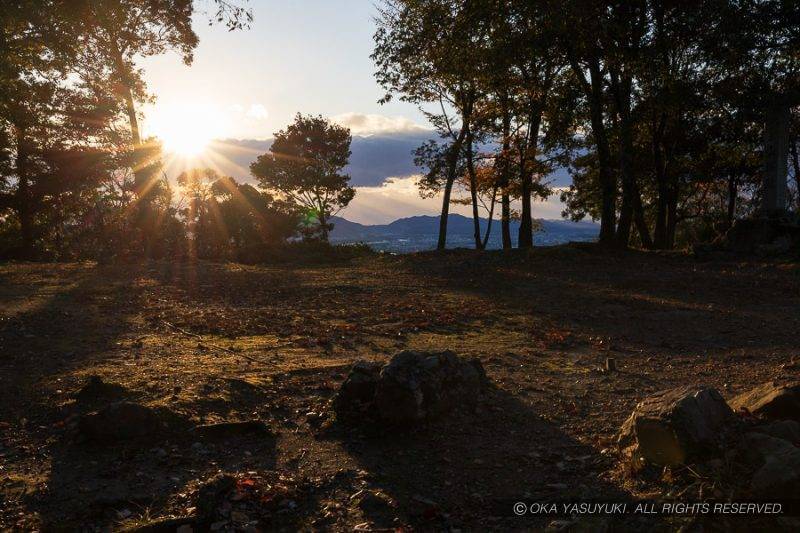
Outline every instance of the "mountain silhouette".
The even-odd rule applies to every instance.
[[[350,221],[340,217],[332,217],[331,222],[335,225],[329,237],[333,243],[352,243],[363,242],[378,250],[396,252],[411,252],[436,248],[440,216],[419,215],[399,219],[387,224],[375,225],[366,225]],[[553,245],[573,241],[591,241],[596,239],[599,231],[599,225],[589,222],[575,222],[563,220],[537,220],[537,230],[534,237],[535,245]],[[474,247],[473,219],[457,214],[449,214],[448,219],[448,248]],[[500,220],[494,220],[490,237],[487,247],[493,249],[501,247]],[[519,221],[511,221],[512,240],[516,243],[519,226]],[[481,233],[485,232],[489,220],[481,218],[480,223]]]

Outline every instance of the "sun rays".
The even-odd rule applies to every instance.
[[[230,126],[228,117],[213,105],[202,103],[187,103],[168,103],[157,108],[150,118],[148,126],[153,135],[162,140],[165,152],[177,157],[188,158],[197,157],[206,151],[213,139],[225,137],[228,133]]]

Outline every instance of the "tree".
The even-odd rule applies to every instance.
[[[148,141],[141,138],[137,103],[149,100],[141,71],[136,66],[137,60],[171,51],[176,51],[187,65],[191,64],[198,39],[192,27],[192,17],[195,11],[195,0],[87,0],[80,2],[80,19],[84,25],[80,46],[82,50],[82,67],[107,81],[108,88],[118,97],[124,106],[128,122],[131,146],[134,151],[134,169],[136,176],[136,193],[145,199],[157,174],[158,165],[148,157],[153,153],[145,145]],[[218,10],[210,17],[212,21],[225,23],[230,30],[245,28],[253,18],[251,12],[236,3],[225,0],[214,0]]]
[[[262,187],[268,191],[293,202],[304,211],[310,237],[317,237],[326,242],[331,229],[330,218],[348,205],[355,195],[355,190],[348,185],[350,177],[341,171],[349,162],[351,138],[349,129],[330,122],[321,116],[306,116],[298,113],[293,124],[276,133],[269,152],[259,156],[250,168]]]
[[[263,259],[268,250],[282,243],[297,232],[300,217],[292,205],[280,201],[248,184],[241,184],[229,176],[221,176],[211,168],[194,168],[180,174],[177,180],[183,194],[180,203],[180,212],[186,226],[190,257],[213,259],[233,259],[249,262]]]
[[[388,101],[397,93],[401,100],[417,104],[445,141],[442,164],[436,167],[440,171],[435,180],[429,180],[427,184],[440,183],[442,188],[442,205],[437,249],[445,249],[450,200],[453,186],[459,174],[458,169],[465,145],[473,143],[470,128],[476,103],[480,97],[478,80],[484,59],[484,47],[489,26],[487,14],[492,6],[485,2],[474,2],[463,0],[439,0],[422,2],[413,0],[387,0],[378,16],[378,29],[374,35],[375,47],[372,57],[378,68],[375,78],[388,91],[382,102]],[[474,217],[476,245],[479,241],[478,220]],[[473,197],[473,214],[477,214],[477,206]],[[425,104],[433,104],[438,111],[433,111]]]
[[[113,116],[113,107],[78,80],[64,81],[75,57],[76,20],[59,0],[37,3],[23,0],[7,2],[0,16],[0,129],[0,213],[6,226],[16,225],[18,240],[6,243],[15,255],[32,258],[47,250],[52,255],[61,251],[52,249],[53,238],[63,242],[65,224],[75,225],[73,214],[86,205],[89,193],[99,182],[107,164],[102,142],[102,132]],[[13,213],[12,218],[5,218],[3,211]]]

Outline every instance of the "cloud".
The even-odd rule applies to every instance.
[[[339,214],[346,219],[364,224],[385,224],[400,218],[416,215],[439,215],[441,208],[441,194],[430,198],[421,198],[416,183],[420,175],[389,178],[379,186],[366,186],[356,187],[356,195],[347,208]],[[533,207],[533,217],[543,219],[560,219],[564,206],[559,197],[560,188],[556,188],[553,194],[546,200],[535,200]],[[463,205],[450,205],[450,212],[472,217],[471,206]],[[495,218],[499,217],[499,206],[495,211]],[[515,202],[512,208],[519,209]],[[485,217],[486,213],[481,211],[481,216]]]
[[[259,120],[263,120],[267,119],[269,115],[267,110],[264,105],[255,103],[251,104],[247,112],[247,116],[254,119]]]
[[[351,112],[338,115],[331,117],[332,121],[349,128],[353,134],[362,136],[378,134],[399,133],[418,133],[428,131],[430,129],[420,125],[405,117],[399,116],[390,117],[376,114],[371,114],[355,113]]]

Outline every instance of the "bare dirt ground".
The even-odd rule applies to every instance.
[[[198,486],[221,471],[237,476],[237,492],[215,527],[260,530],[285,529],[517,530],[544,528],[552,519],[514,516],[497,508],[499,501],[582,498],[638,498],[663,495],[674,478],[632,482],[620,468],[611,444],[615,433],[639,399],[654,391],[684,384],[711,384],[728,397],[767,380],[797,380],[798,334],[800,330],[800,265],[732,259],[701,262],[687,256],[632,252],[613,256],[582,245],[511,254],[458,252],[360,258],[344,264],[261,266],[157,263],[120,266],[85,264],[0,264],[0,529],[93,530],[133,528],[164,517],[192,517],[198,513]],[[480,358],[493,385],[474,413],[458,413],[414,430],[318,430],[318,417],[356,359],[383,361],[403,349],[446,350]],[[80,441],[73,427],[80,414],[103,406],[76,400],[75,394],[93,374],[119,386],[117,396],[169,413],[172,431],[144,441],[106,445]],[[273,435],[233,435],[222,441],[200,440],[191,428],[197,424],[253,419],[266,420]],[[665,519],[626,518],[610,522],[611,529],[672,529],[682,524]],[[713,479],[698,479],[692,490],[718,491]],[[608,357],[616,359],[617,372],[599,372]],[[181,522],[161,523],[166,532]]]

